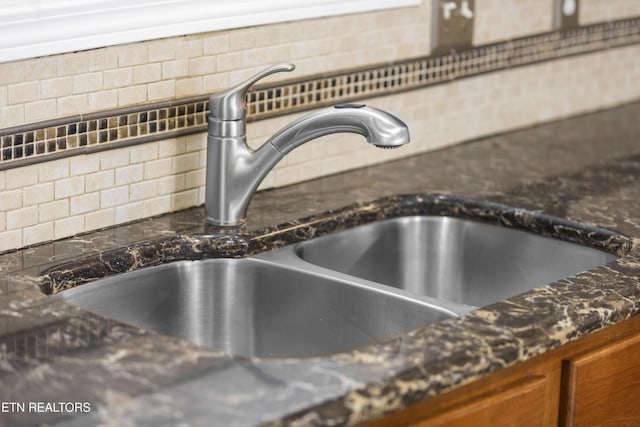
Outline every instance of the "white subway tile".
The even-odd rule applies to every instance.
[[[35,82],[31,81],[33,82],[28,82],[15,84],[8,87],[8,104],[12,105],[13,104],[23,103],[33,101],[39,99],[40,95],[40,86],[39,82]]]
[[[182,38],[176,39],[176,59],[183,59],[201,56],[203,55],[204,48],[204,44],[203,39],[192,37]]]
[[[180,210],[195,206],[198,204],[198,189],[192,189],[185,191],[181,192],[171,195],[171,207],[172,211]]]
[[[186,179],[185,174],[176,175],[166,176],[158,179],[158,193],[162,195],[170,194],[178,192],[184,190],[186,187]]]
[[[215,73],[217,70],[217,56],[204,56],[206,57],[192,58],[189,62],[189,72],[191,76],[198,75],[207,75]]]
[[[82,155],[74,156],[69,159],[69,166],[70,176],[75,176],[84,175],[92,173],[99,171],[100,165],[100,155],[96,153],[94,154]]]
[[[72,85],[74,94],[78,94],[91,92],[95,92],[103,89],[103,72],[94,72],[92,73],[82,74],[73,76],[73,81]]]
[[[264,47],[268,48],[279,45],[282,41],[286,39],[286,35],[283,35],[283,32],[280,26],[276,25],[265,25],[267,26],[255,27],[255,47]]]
[[[85,94],[81,94],[57,99],[57,111],[58,115],[63,116],[67,116],[85,113],[88,109],[88,96]]]
[[[185,138],[174,138],[160,141],[159,146],[159,158],[171,157],[180,154],[184,153],[186,150],[186,143]]]
[[[227,71],[226,73],[217,73],[213,75],[209,75],[203,76],[203,91],[206,93],[210,93],[212,94],[226,89],[231,86],[230,79],[230,75]]]
[[[119,106],[129,106],[139,104],[147,101],[147,86],[143,84],[139,84],[141,85],[125,87],[118,89],[118,100]]]
[[[171,211],[171,195],[165,195],[163,196],[157,197],[150,199],[144,201],[144,216],[149,217],[159,215]]]
[[[198,76],[192,77],[177,78],[175,82],[175,93],[176,97],[183,97],[187,96],[198,95],[203,92],[203,81],[202,76]]]
[[[16,61],[14,62],[10,62],[0,63],[0,85],[6,85],[18,83],[25,81],[25,63],[22,61]]]
[[[41,100],[34,102],[24,104],[24,116],[26,122],[35,122],[50,119],[57,115],[57,103],[56,99],[50,99],[48,100]]]
[[[103,72],[103,85],[104,89],[122,88],[132,84],[133,80],[133,69],[129,67],[127,68],[120,68]]]
[[[39,184],[32,186],[23,188],[23,202],[24,206],[29,206],[47,202],[53,201],[54,197],[54,186],[53,182],[46,182],[48,183]],[[0,198],[2,197],[0,194]],[[1,202],[0,206],[2,206]]]
[[[57,56],[56,67],[56,72],[57,76],[64,76],[87,73],[89,69],[89,53],[85,51],[86,52],[79,52]]]
[[[54,222],[47,222],[24,228],[23,233],[23,240],[22,245],[25,246],[36,244],[49,241],[54,239]]]
[[[55,199],[64,199],[81,194],[85,193],[85,180],[83,176],[76,176],[70,178],[62,179],[55,182],[55,189],[54,191]]]
[[[88,72],[109,70],[118,67],[118,47],[105,47],[107,48],[95,49],[88,52]]]
[[[22,104],[19,105],[16,105],[0,107],[0,128],[20,125],[25,123],[25,106]]]
[[[151,143],[147,143],[134,146],[130,148],[130,160],[132,164],[154,160],[158,158],[158,147],[159,145],[156,141]]]
[[[200,161],[200,156],[198,152],[190,153],[179,155],[173,158],[172,166],[171,170],[172,174],[177,174],[185,172],[194,170],[199,168]]]
[[[22,228],[17,230],[13,230],[2,232],[0,232],[0,252],[18,248],[22,246]]]
[[[551,31],[553,18],[553,0],[523,0],[515,2],[509,2],[490,0],[476,0],[475,5],[474,33],[473,38],[474,44],[483,44]]]
[[[100,194],[97,192],[93,193],[85,194],[70,198],[69,202],[70,204],[70,215],[76,215],[95,211],[100,208]]]
[[[38,165],[29,165],[31,166],[19,167],[12,169],[6,170],[6,189],[9,190],[21,188],[35,184],[38,182]]]
[[[148,93],[147,97],[149,101],[156,101],[166,99],[170,99],[175,97],[175,82],[171,80],[172,81],[163,81],[151,83],[150,82],[147,86]]]
[[[90,110],[94,111],[97,110],[103,110],[112,109],[118,107],[118,92],[115,88],[111,90],[108,90],[89,93],[88,96],[88,103]]]
[[[229,32],[225,32],[214,36],[208,37],[203,40],[203,51],[204,55],[212,55],[224,53],[229,51],[230,43],[229,36]]]
[[[47,203],[43,203],[38,206],[38,214],[39,222],[46,222],[67,217],[69,216],[69,199],[63,199]]]
[[[115,179],[115,175],[114,170],[108,170],[106,171],[98,172],[91,174],[85,176],[85,189],[87,193],[92,192],[108,188],[114,185]]]
[[[120,167],[125,166],[129,164],[130,158],[129,151],[125,149],[117,149],[100,153],[100,169],[104,171],[105,170],[114,169]]]
[[[130,200],[135,201],[152,198],[158,195],[158,180],[152,180],[150,181],[145,181],[133,184],[130,185]]]
[[[102,209],[126,204],[129,200],[129,186],[123,186],[121,187],[116,187],[107,189],[100,192],[100,208]]]
[[[36,176],[39,182],[46,182],[58,180],[69,176],[69,159],[59,159],[36,165],[33,166],[37,168],[37,172]]]
[[[189,172],[185,174],[185,182],[186,188],[197,188],[205,185],[205,169],[197,169],[199,170]]]
[[[155,62],[166,61],[174,59],[176,55],[176,47],[177,43],[176,39],[163,39],[165,40],[152,41],[148,43],[148,58],[149,62]]]
[[[255,28],[246,28],[232,31],[229,34],[229,45],[228,50],[235,51],[254,48],[256,45],[256,32]]]
[[[133,84],[137,84],[146,83],[152,82],[160,80],[162,67],[160,63],[153,63],[149,64],[146,64],[133,67]]]
[[[169,175],[171,171],[172,158],[164,158],[157,160],[151,161],[144,163],[144,179],[153,179]]]
[[[54,222],[54,238],[57,239],[73,236],[77,234],[81,233],[85,231],[85,217],[81,215],[72,217],[61,219]]]
[[[586,25],[599,22],[605,22],[609,21],[640,16],[640,3],[636,0],[581,0],[579,11],[579,24]]]
[[[140,202],[131,203],[123,206],[119,206],[115,208],[115,219],[117,224],[120,224],[140,219],[144,217],[144,202],[140,201]]]
[[[27,59],[24,63],[24,79],[27,81],[31,81],[49,79],[56,76],[56,58],[52,56],[32,59]]]
[[[13,190],[0,192],[0,211],[6,212],[18,209],[23,207],[23,190],[20,188]]]
[[[31,206],[7,212],[6,215],[6,226],[7,230],[13,230],[22,228],[34,225],[38,223],[38,206]]]
[[[166,80],[167,79],[173,79],[181,77],[185,77],[189,75],[189,59],[180,59],[162,63],[162,78]]]
[[[238,69],[245,68],[246,66],[243,62],[243,52],[230,52],[218,55],[217,70],[222,71],[234,71]]]
[[[125,45],[118,50],[118,63],[119,67],[123,67],[136,65],[143,64],[148,62],[148,51],[146,43],[137,43],[135,44]]]
[[[116,185],[119,186],[129,184],[140,181],[143,179],[144,168],[142,164],[135,164],[133,165],[127,166],[115,169],[115,173]]]
[[[115,225],[115,208],[107,208],[109,209],[104,209],[87,213],[85,216],[85,224],[86,230],[97,230]]]

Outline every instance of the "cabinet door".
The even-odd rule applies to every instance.
[[[630,337],[618,340],[611,344],[587,351],[565,360],[564,364],[562,388],[563,392],[560,417],[561,425],[568,426],[640,426],[640,334],[635,334]]]
[[[491,426],[496,427],[539,427],[544,425],[546,403],[545,398],[547,387],[547,379],[542,376],[535,376],[522,379],[492,392],[445,411],[438,415],[413,424],[412,427],[442,427],[446,426],[465,427]]]

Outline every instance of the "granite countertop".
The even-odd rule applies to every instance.
[[[7,411],[0,412],[0,425],[177,425],[351,425],[381,416],[533,357],[640,312],[640,203],[640,104],[634,104],[479,140],[430,153],[257,194],[250,205],[247,228],[239,234],[223,234],[204,225],[202,207],[0,255],[0,402],[88,402],[91,411]],[[43,294],[112,273],[178,259],[198,259],[210,257],[242,257],[340,229],[383,218],[416,213],[453,214],[557,236],[599,247],[622,256],[615,262],[452,319],[440,321],[383,342],[331,356],[296,359],[231,358],[213,349],[199,347],[187,341],[157,334],[99,316]],[[585,228],[573,229],[571,223],[554,222],[553,216],[585,224]]]

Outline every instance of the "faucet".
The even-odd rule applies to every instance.
[[[297,147],[315,138],[334,133],[347,132],[363,135],[369,143],[382,148],[394,148],[409,142],[409,133],[406,124],[396,117],[384,111],[361,104],[343,104],[318,110],[296,120],[275,134],[255,151],[246,144],[246,106],[245,97],[248,90],[255,82],[273,73],[294,71],[295,66],[289,62],[270,66],[247,80],[225,91],[212,95],[209,102],[210,112],[208,119],[205,201],[205,213],[208,221],[219,226],[239,226],[245,222],[248,205],[259,184],[273,167],[288,153]]]

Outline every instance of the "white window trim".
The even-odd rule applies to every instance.
[[[419,5],[423,0],[54,0],[0,0],[0,62],[29,58],[147,40],[212,31],[328,16]]]

